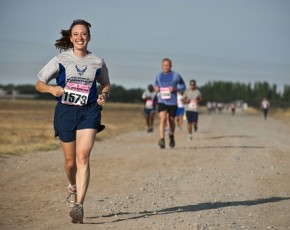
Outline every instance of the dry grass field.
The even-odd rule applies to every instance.
[[[274,117],[282,120],[289,124],[290,120],[290,108],[286,108],[288,109],[275,109],[272,113],[272,114]]]
[[[273,117],[284,121],[288,126],[290,122],[290,108],[283,108],[285,109],[279,108],[274,108],[276,109],[270,108],[269,113],[269,117]],[[262,111],[254,108],[253,107],[249,107],[247,112],[249,113],[247,114],[258,115],[262,115]]]
[[[52,101],[26,100],[0,100],[1,105],[0,108],[0,154],[18,154],[37,151],[45,151],[59,148],[59,143],[58,139],[54,137],[53,122],[54,109],[56,102]],[[139,104],[129,104],[107,103],[102,112],[102,123],[106,125],[106,130],[96,136],[96,141],[100,141],[104,138],[108,138],[127,131],[134,130],[144,129],[145,123],[142,113],[143,106]]]

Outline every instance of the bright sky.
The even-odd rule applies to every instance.
[[[290,0],[136,0],[49,0],[0,0],[0,84],[34,84],[37,80],[37,75],[40,69],[54,56],[59,53],[54,46],[55,40],[59,38],[61,29],[68,29],[73,20],[80,18],[89,21],[92,25],[91,29],[92,39],[89,45],[89,50],[104,58],[109,69],[111,82],[129,88],[146,88],[148,84],[154,82],[156,74],[161,71],[161,59],[165,57],[171,58],[173,62],[173,70],[181,74],[187,84],[190,79],[196,79],[199,86],[209,81],[229,81],[245,83],[253,83],[259,81],[267,81],[271,84],[277,84],[280,90],[284,84],[290,85]]]

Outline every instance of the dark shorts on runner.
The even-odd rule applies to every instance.
[[[163,111],[167,111],[170,117],[174,117],[176,116],[177,106],[178,105],[166,105],[162,103],[158,103],[158,113]]]
[[[194,123],[198,122],[198,112],[192,111],[186,111],[186,116],[188,124],[189,123]]]
[[[76,131],[83,129],[98,129],[101,123],[101,113],[102,107],[97,104],[93,104],[84,106],[80,106],[68,105],[60,103],[57,103],[54,116],[54,121],[55,137],[59,136],[59,139],[64,142],[71,142],[76,140]]]

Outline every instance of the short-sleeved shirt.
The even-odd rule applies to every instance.
[[[78,57],[74,54],[72,48],[71,50],[61,53],[50,60],[40,71],[38,75],[39,80],[45,83],[49,83],[52,79],[56,79],[56,84],[64,89],[65,92],[63,96],[56,98],[60,103],[74,105],[78,105],[82,106],[84,105],[96,103],[97,99],[97,83],[102,85],[110,82],[109,80],[108,71],[103,59],[97,56],[90,52],[86,56],[82,57]]]
[[[190,102],[188,103],[186,103],[185,110],[188,111],[198,111],[198,99],[201,98],[201,93],[198,89],[190,90],[192,89],[187,89],[184,94],[184,98],[186,98],[190,100]]]
[[[154,91],[155,92],[151,92],[147,90],[148,91],[144,91],[142,95],[142,99],[143,99],[145,103],[144,108],[147,109],[154,109],[156,104],[157,97],[157,93]]]

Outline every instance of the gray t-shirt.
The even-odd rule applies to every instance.
[[[190,102],[188,103],[186,103],[185,108],[186,111],[198,111],[198,98],[201,98],[201,92],[197,89],[193,90],[189,89],[187,89],[184,94],[184,98],[186,98],[190,100]]]

